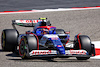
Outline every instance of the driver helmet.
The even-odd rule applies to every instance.
[[[49,30],[44,28],[43,27],[42,32],[43,36],[44,34],[48,34],[49,32]]]

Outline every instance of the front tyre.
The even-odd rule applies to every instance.
[[[82,49],[87,51],[88,55],[92,56],[90,55],[92,55],[92,51],[95,51],[93,50],[92,50],[92,46],[91,41],[89,37],[85,35],[80,35],[78,36],[80,37],[76,36],[74,44],[75,44],[74,49],[78,50],[77,49],[79,50]],[[79,60],[86,60],[90,58],[91,57],[75,57]]]
[[[26,43],[26,42],[25,38],[23,38],[20,40],[19,49],[19,53],[22,59],[27,59],[28,58],[26,54],[30,52],[29,51],[27,52],[26,46],[27,48]]]
[[[26,59],[31,58],[29,54],[32,50],[37,50],[37,40],[35,36],[23,36],[21,40],[20,39],[19,49],[19,53],[22,59]]]

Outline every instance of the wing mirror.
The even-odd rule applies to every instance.
[[[66,31],[65,34],[70,34],[70,31]]]

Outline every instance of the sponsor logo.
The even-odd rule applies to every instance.
[[[62,47],[62,45],[57,45],[57,47]]]
[[[87,52],[83,50],[70,50],[65,52],[67,53],[65,54],[79,54],[86,55]]]
[[[68,43],[64,46],[67,47],[73,48],[74,46],[74,44]]]
[[[70,51],[71,54],[86,54],[86,52],[84,51]]]
[[[19,20],[19,22],[24,23],[32,23],[32,20]]]
[[[37,23],[41,21],[44,21],[42,20],[16,20],[17,23]]]
[[[42,55],[51,54],[51,50],[42,51],[40,50],[36,50],[38,51],[34,51],[33,50],[32,55]]]
[[[41,21],[44,21],[42,20],[33,20],[33,23],[37,23]]]
[[[58,38],[57,37],[53,37],[50,39],[54,40],[58,40]]]

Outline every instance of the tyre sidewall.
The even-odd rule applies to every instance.
[[[81,49],[83,49],[87,51],[90,56],[92,53],[92,48],[91,41],[89,37],[85,35],[83,35],[79,37],[81,45]]]
[[[5,29],[5,30],[3,30],[3,32],[2,32],[2,36],[1,36],[2,39],[1,39],[2,50],[5,50],[5,51],[14,51],[16,46],[17,46],[18,42],[17,42],[17,39],[18,39],[18,32],[15,29]],[[3,42],[2,41],[4,41],[5,42],[5,44],[3,44]],[[3,40],[3,38],[6,38]],[[3,45],[5,45],[3,46]],[[3,38],[2,38],[3,37]]]

